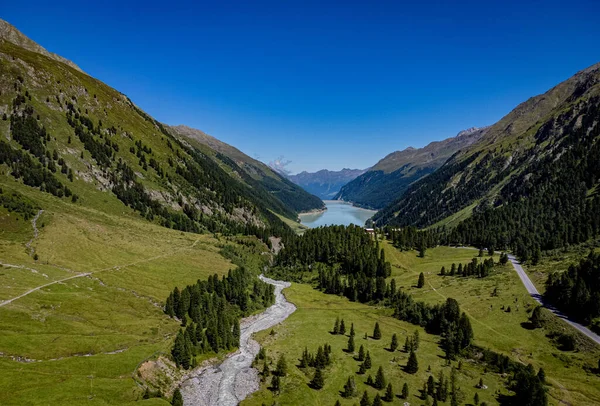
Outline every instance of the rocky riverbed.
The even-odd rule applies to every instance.
[[[211,366],[199,369],[183,382],[180,389],[186,406],[235,406],[249,395],[259,389],[259,382],[258,371],[250,366],[260,348],[259,344],[251,338],[252,334],[272,327],[280,323],[295,311],[296,307],[287,301],[282,293],[283,289],[290,286],[289,282],[278,281],[267,278],[261,275],[260,279],[275,286],[275,293],[276,299],[274,304],[260,314],[243,319],[240,325],[241,329],[240,344],[238,351],[232,354],[218,366]]]

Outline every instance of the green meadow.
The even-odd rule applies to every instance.
[[[305,284],[294,284],[284,293],[299,309],[271,333],[267,331],[256,335],[275,363],[279,354],[287,354],[290,374],[282,380],[282,391],[276,396],[268,388],[270,379],[243,405],[259,405],[263,403],[333,405],[338,400],[344,405],[357,404],[361,398],[343,399],[339,394],[350,374],[356,378],[360,395],[366,388],[372,401],[377,391],[365,385],[366,375],[356,375],[359,363],[342,350],[347,346],[348,327],[345,337],[330,334],[335,318],[339,316],[345,320],[347,326],[353,321],[356,329],[356,348],[363,344],[373,355],[373,368],[369,372],[374,376],[379,365],[383,365],[388,381],[392,382],[396,394],[400,393],[403,383],[408,382],[412,404],[424,404],[419,393],[430,374],[436,378],[442,369],[447,378],[450,372],[439,346],[439,336],[430,335],[414,325],[394,319],[390,309],[369,306],[351,302],[345,298],[324,294]],[[392,275],[398,286],[414,295],[415,299],[432,303],[442,303],[448,296],[458,300],[462,310],[469,315],[475,336],[475,344],[510,356],[513,360],[544,369],[548,382],[549,404],[595,405],[600,403],[600,377],[593,372],[600,357],[600,348],[579,337],[576,351],[561,351],[547,335],[551,332],[560,331],[575,333],[564,323],[552,317],[545,328],[533,330],[527,329],[527,322],[534,303],[522,285],[511,265],[496,266],[490,275],[484,278],[438,275],[442,266],[449,270],[452,263],[467,263],[479,254],[477,250],[442,247],[427,250],[424,258],[419,258],[416,251],[401,252],[384,241],[387,260],[392,263]],[[485,372],[485,366],[464,359],[457,378],[466,404],[472,403],[475,392],[488,404],[498,404],[497,394],[511,394],[505,387],[506,376]],[[309,388],[311,372],[306,373],[295,366],[305,346],[312,352],[325,343],[329,343],[333,350],[333,364],[325,370],[325,387],[319,391]],[[415,376],[404,372],[401,367],[406,364],[407,354],[401,351],[387,352],[392,333],[398,334],[401,348],[407,334],[412,334],[417,328],[420,332],[422,346],[418,349],[419,371]],[[364,333],[372,334],[375,321],[379,321],[383,334],[382,340],[364,339]],[[418,289],[416,285],[420,271],[425,274],[425,287]],[[481,377],[489,389],[481,390],[474,387]],[[393,404],[403,404],[404,400],[396,397]]]

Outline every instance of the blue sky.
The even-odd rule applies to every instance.
[[[492,124],[521,102],[548,89],[582,69],[600,61],[600,3],[592,0],[405,2],[399,1],[329,2],[325,1],[155,2],[70,2],[33,1],[3,3],[0,16],[49,50],[74,61],[88,73],[123,92],[154,117],[169,124],[184,124],[200,129],[267,163],[283,155],[291,171],[369,167],[392,151],[447,138],[468,127]]]

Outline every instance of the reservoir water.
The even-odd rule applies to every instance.
[[[326,201],[324,201],[328,210],[318,213],[304,214],[300,214],[300,219],[302,224],[308,227],[313,228],[326,225],[347,225],[354,224],[360,226],[364,226],[365,222],[377,212],[373,210],[369,210],[353,206],[352,204],[340,201]]]

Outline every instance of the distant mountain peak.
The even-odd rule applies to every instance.
[[[461,131],[455,136],[458,137],[459,137],[472,134],[477,132],[483,130],[487,129],[489,126],[479,127],[475,127],[475,126]]]
[[[81,68],[71,61],[57,54],[50,52],[29,38],[12,25],[4,20],[0,19],[0,39],[5,40],[25,49],[45,56],[52,59],[63,63],[81,72],[85,73]]]

